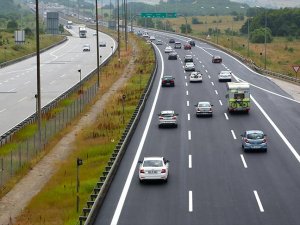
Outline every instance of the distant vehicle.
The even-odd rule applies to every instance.
[[[73,22],[71,21],[67,21],[66,29],[67,28],[68,29],[72,29]]]
[[[142,36],[143,33],[139,30],[139,32],[138,30],[136,34],[139,36]]]
[[[172,110],[168,110],[166,111],[162,111],[158,114],[159,118],[158,117],[159,122],[158,124],[159,128],[167,126],[171,126],[176,128],[178,126],[177,123],[177,116],[179,115]]]
[[[188,62],[185,64],[185,68],[184,66],[185,71],[195,71],[195,64],[192,62]]]
[[[227,94],[226,94],[228,109],[229,112],[242,111],[246,112],[248,113],[250,109],[250,87],[249,83],[245,82],[227,82],[226,84]]]
[[[149,38],[149,34],[145,32],[146,33],[144,33],[141,35],[145,38]]]
[[[213,115],[212,106],[210,102],[199,102],[195,105],[196,107],[196,115],[197,117],[202,116],[211,116]]]
[[[178,55],[177,54],[177,53],[173,51],[174,52],[170,52],[168,56],[168,59],[171,60],[177,60]]]
[[[106,42],[105,41],[101,41],[100,43],[99,41],[99,47],[106,47]]]
[[[181,49],[181,43],[179,42],[175,42],[174,48],[177,49]]]
[[[184,62],[193,62],[193,56],[191,55],[186,55],[184,58]]]
[[[225,81],[231,81],[231,75],[232,75],[231,71],[221,71],[218,75],[218,79],[220,82]]]
[[[171,38],[170,40],[169,38],[169,43],[175,43],[175,39]]]
[[[86,51],[90,51],[90,45],[88,44],[84,44],[83,49],[84,53]]]
[[[191,49],[191,45],[187,43],[185,44],[184,45],[184,50],[190,50]]]
[[[175,85],[175,78],[171,76],[165,75],[164,77],[163,75],[162,82],[162,87],[174,87]]]
[[[139,161],[139,179],[141,183],[145,180],[162,180],[166,182],[168,181],[169,167],[169,160],[167,160],[163,157],[144,157],[143,161]]]
[[[191,73],[189,77],[189,81],[192,83],[193,82],[202,82],[202,74],[200,72],[196,71],[195,71]]]
[[[79,37],[82,38],[86,38],[86,35],[87,31],[85,26],[79,26]]]
[[[222,58],[219,56],[216,55],[212,57],[212,63],[222,63]]]
[[[149,40],[150,39],[152,41],[156,40],[155,39],[155,36],[150,36]]]
[[[172,47],[171,46],[167,46],[165,49],[165,53],[169,53],[173,51]]]
[[[195,45],[195,41],[193,40],[189,40],[188,43],[192,46],[194,47]]]
[[[267,141],[266,136],[263,131],[259,130],[247,130],[249,131],[245,131],[242,135],[241,133],[242,141],[242,148],[243,148],[245,152],[249,150],[255,151],[256,150],[260,150],[266,152],[267,150]]]
[[[156,42],[156,45],[162,45],[163,44],[161,40],[159,38]]]

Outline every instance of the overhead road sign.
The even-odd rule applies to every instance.
[[[146,12],[142,12],[140,16],[143,18],[176,18],[177,16],[177,14],[175,13],[157,12],[159,13]]]

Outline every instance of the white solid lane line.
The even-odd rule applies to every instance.
[[[17,101],[20,102],[21,102],[25,100],[26,99],[28,98],[26,97],[23,98]]]
[[[236,138],[236,136],[233,130],[231,130],[232,135],[235,140]]]
[[[189,212],[192,212],[193,210],[193,196],[192,191],[189,191]]]
[[[188,140],[191,140],[191,131],[188,131]]]
[[[189,106],[189,101],[187,101],[187,106]]]
[[[223,104],[221,100],[219,100],[220,105],[222,106]]]
[[[224,113],[226,120],[230,120],[229,119],[227,115],[227,113]]]
[[[190,114],[188,114],[188,119],[190,122]]]
[[[189,155],[189,168],[192,168],[192,155]]]
[[[247,165],[245,160],[243,154],[240,154],[240,156],[244,166],[244,168],[247,168]]]
[[[149,129],[154,112],[157,102],[160,90],[160,84],[158,84],[154,100],[144,131],[142,136],[137,150],[128,175],[124,186],[120,197],[111,222],[111,225],[117,225],[122,209],[124,205],[127,194],[133,177],[135,172],[136,167],[142,151]],[[159,49],[155,46],[157,49],[161,58],[162,66],[160,78],[162,78],[164,73],[164,62],[163,57]]]
[[[261,202],[258,194],[256,190],[253,191],[257,202],[260,210],[260,212],[264,212],[264,209]]]

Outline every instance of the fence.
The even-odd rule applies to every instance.
[[[8,155],[0,157],[0,189],[11,178],[19,171],[24,167],[34,158],[42,151],[47,144],[58,132],[64,128],[76,117],[81,113],[86,105],[90,103],[94,96],[96,96],[98,89],[97,82],[84,91],[78,90],[80,94],[76,100],[66,107],[54,117],[47,121],[42,125],[41,134],[41,143],[39,143],[39,135],[37,131],[34,136],[28,139],[22,143],[18,145],[13,147]]]

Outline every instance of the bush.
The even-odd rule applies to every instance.
[[[192,24],[200,24],[200,22],[198,18],[196,17],[192,17]]]
[[[18,29],[18,25],[16,21],[14,20],[12,20],[7,23],[7,28],[9,31],[13,31],[17,29]]]
[[[251,43],[264,43],[265,41],[265,28],[261,28],[257,29],[250,33],[250,39]],[[271,30],[268,28],[266,28],[266,41],[267,43],[271,43],[273,39],[273,38],[271,34]]]
[[[20,51],[25,49],[24,48],[23,45],[16,45],[12,46],[12,49],[16,51]]]

